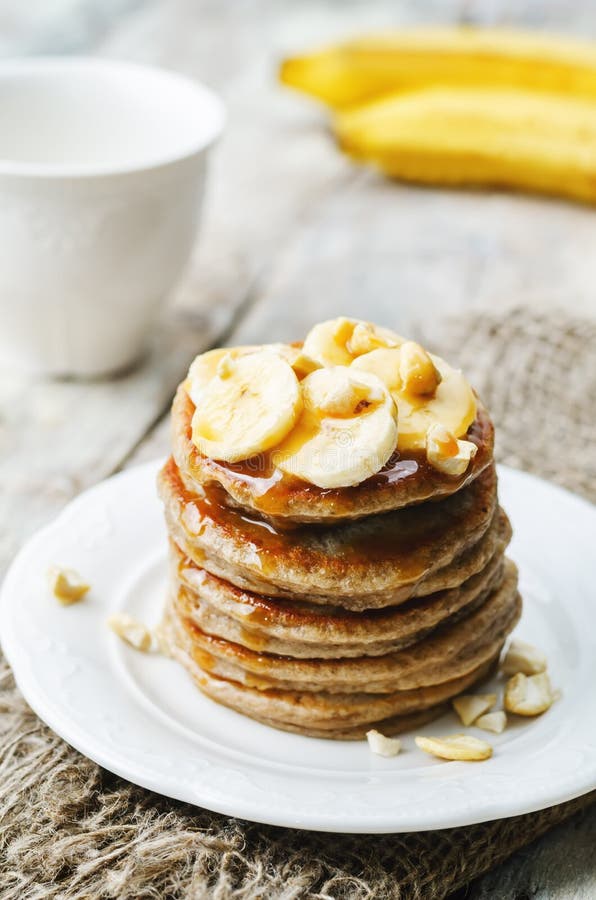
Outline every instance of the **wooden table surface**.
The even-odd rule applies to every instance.
[[[213,155],[202,233],[190,270],[170,304],[149,355],[140,367],[118,380],[86,383],[29,380],[0,372],[0,573],[24,539],[82,489],[125,467],[167,452],[166,414],[173,391],[194,354],[217,343],[296,338],[316,320],[341,313],[362,315],[423,336],[447,313],[520,304],[561,305],[585,314],[596,315],[596,214],[591,210],[557,202],[504,195],[425,190],[389,184],[370,172],[354,168],[336,152],[326,132],[324,115],[316,106],[276,85],[276,63],[285,53],[371,28],[425,21],[525,24],[596,36],[596,3],[547,0],[487,0],[479,1],[337,0],[84,0],[4,0],[0,5],[0,51],[1,55],[91,53],[164,65],[200,78],[223,95],[230,116],[226,134]],[[557,829],[469,887],[467,898],[566,900],[596,897],[596,811]]]

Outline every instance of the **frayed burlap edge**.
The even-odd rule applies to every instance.
[[[231,819],[160,797],[109,774],[65,744],[33,715],[17,690],[8,667],[0,666],[0,896],[5,900],[66,900],[167,898],[237,900],[312,898],[316,900],[439,900],[596,800],[596,793],[534,814],[470,827],[407,835],[375,836],[326,835],[262,826]],[[596,393],[595,325],[560,316],[543,320],[518,310],[504,318],[485,316],[443,323],[433,343],[450,358],[460,360],[494,415],[499,434],[498,455],[504,461],[526,468],[594,498],[596,491],[596,474],[589,448],[595,446],[596,426],[589,403]]]

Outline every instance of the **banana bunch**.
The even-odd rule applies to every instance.
[[[418,29],[363,38],[307,56],[285,60],[281,70],[281,81],[325,101],[334,111],[334,130],[340,147],[357,161],[374,164],[390,177],[430,184],[499,186],[565,196],[586,202],[596,202],[596,44],[531,33],[469,28]]]
[[[359,320],[340,318],[318,324],[308,334],[302,348],[281,343],[210,351],[195,358],[184,386],[195,406],[192,422],[192,441],[203,455],[232,464],[266,452],[280,471],[325,489],[356,485],[380,470],[397,448],[426,450],[429,429],[439,424],[452,441],[465,434],[476,415],[475,395],[461,373],[414,342],[408,341],[391,331]],[[467,442],[455,440],[455,454]],[[461,470],[468,466],[469,453]]]

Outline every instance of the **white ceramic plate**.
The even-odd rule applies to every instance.
[[[292,735],[260,725],[203,697],[175,661],[137,652],[122,643],[104,624],[108,615],[122,609],[151,624],[158,623],[166,584],[165,531],[155,489],[156,463],[130,470],[94,487],[69,505],[57,520],[33,537],[18,555],[6,579],[0,599],[0,638],[23,694],[38,715],[75,748],[113,772],[154,791],[226,814],[277,825],[341,832],[393,832],[446,828],[529,812],[575,797],[596,787],[596,659],[594,633],[596,606],[593,563],[596,532],[596,509],[575,496],[525,474],[502,467],[499,491],[516,530],[510,553],[520,567],[525,612],[517,633],[547,652],[553,684],[562,690],[561,699],[541,718],[512,723],[500,737],[473,729],[469,732],[493,741],[494,758],[482,763],[441,762],[418,751],[411,734],[404,737],[402,754],[389,760],[370,754],[366,742],[333,742]],[[49,593],[44,576],[51,563],[73,567],[92,583],[92,590],[84,602],[64,609]],[[429,734],[462,731],[452,713],[420,731]]]

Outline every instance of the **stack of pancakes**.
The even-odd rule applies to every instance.
[[[492,424],[481,404],[465,437],[478,448],[463,476],[446,475],[429,464],[423,451],[396,452],[377,473],[356,486],[323,489],[280,473],[267,454],[243,463],[223,463],[200,454],[192,439],[193,402],[182,384],[173,403],[173,456],[160,472],[159,483],[170,538],[171,576],[165,627],[173,654],[189,671],[199,688],[214,700],[271,726],[313,736],[356,740],[373,727],[389,735],[421,724],[440,714],[449,700],[489,676],[521,611],[515,566],[503,556],[512,532],[507,517],[498,504]]]

